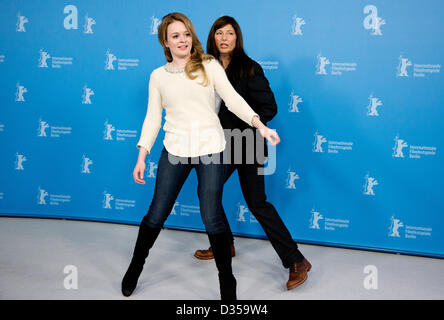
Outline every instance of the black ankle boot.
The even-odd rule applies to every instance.
[[[230,243],[226,236],[226,232],[214,235],[208,235],[213,252],[217,268],[219,272],[219,280],[220,288],[221,300],[237,300],[236,293],[236,280],[232,272],[232,268],[231,264],[232,260],[230,245]]]
[[[144,264],[150,250],[158,236],[160,232],[161,228],[150,228],[143,220],[140,225],[137,239],[132,259],[128,269],[123,278],[121,290],[123,295],[127,297],[131,295],[136,287],[138,279],[143,269]]]

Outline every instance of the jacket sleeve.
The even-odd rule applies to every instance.
[[[149,86],[149,91],[147,111],[145,119],[143,123],[141,134],[139,141],[137,144],[137,148],[144,147],[150,153],[152,147],[156,139],[161,126],[162,120],[162,110],[163,112],[161,95],[158,89],[156,81],[153,72],[150,77]]]
[[[216,60],[212,60],[209,65],[211,65],[211,71],[214,78],[214,84],[215,90],[223,100],[228,110],[233,113],[242,120],[249,125],[252,126],[252,118],[256,115],[260,117],[247,103],[236,91],[233,87],[228,79],[224,69]]]
[[[258,63],[254,63],[254,69],[255,75],[249,78],[247,83],[248,95],[249,100],[257,113],[260,115],[261,121],[265,124],[274,118],[277,113],[277,106],[274,95],[269,85],[269,83],[264,73],[262,67]]]

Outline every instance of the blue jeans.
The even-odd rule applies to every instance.
[[[208,234],[216,234],[224,232],[227,226],[222,215],[222,193],[226,175],[227,165],[223,164],[221,159],[218,163],[208,163],[208,161],[201,161],[201,157],[189,158],[185,158],[179,157],[169,154],[167,150],[163,148],[158,164],[154,195],[147,214],[143,220],[150,228],[162,228],[166,219],[172,210],[178,195],[189,174],[193,168],[196,170],[198,182],[198,195],[200,203],[200,209],[202,220]],[[214,157],[222,157],[222,153],[211,155]],[[171,162],[170,159],[176,160]]]

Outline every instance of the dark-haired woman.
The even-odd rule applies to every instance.
[[[232,160],[229,165],[225,181],[227,181],[233,172],[237,170],[243,195],[248,207],[264,230],[273,247],[279,256],[284,267],[289,269],[289,279],[286,285],[288,290],[295,288],[304,282],[307,278],[307,273],[312,265],[304,258],[273,205],[266,200],[264,177],[261,173],[264,161],[258,157],[256,150],[253,164],[247,162],[248,157],[247,150],[255,150],[243,144],[241,151],[236,147],[236,143],[232,141]],[[220,61],[224,68],[230,81],[235,89],[247,102],[260,117],[265,124],[277,114],[277,106],[268,82],[260,65],[247,56],[243,48],[243,41],[241,29],[234,18],[227,16],[223,16],[216,20],[210,30],[207,42],[207,53],[213,56]],[[219,118],[224,129],[252,130],[249,126],[238,119],[227,107],[222,100],[219,107]],[[213,258],[213,248],[211,247],[207,250],[199,250],[195,251],[195,257],[206,260]],[[234,240],[224,211],[223,216],[227,226],[227,235],[231,243],[231,255],[235,256]],[[264,139],[255,134],[254,136],[262,139],[266,152],[266,145]],[[235,159],[242,159],[242,163],[235,163]],[[236,152],[242,152],[241,156],[236,156]]]
[[[146,259],[175,203],[177,197],[192,168],[196,170],[201,214],[210,242],[213,248],[216,266],[218,270],[221,300],[236,300],[236,280],[232,272],[229,240],[225,236],[226,225],[221,215],[222,190],[227,167],[219,160],[225,148],[224,133],[214,108],[215,90],[226,101],[230,109],[249,125],[256,127],[274,144],[280,143],[277,133],[263,125],[258,116],[232,87],[222,67],[213,57],[205,55],[191,21],[181,13],[170,13],[163,18],[158,30],[158,37],[168,63],[154,70],[150,75],[148,107],[138,144],[139,152],[138,160],[133,172],[135,183],[144,184],[145,159],[155,141],[162,123],[162,113],[165,109],[165,124],[163,128],[165,132],[164,145],[158,164],[154,194],[148,212],[141,221],[132,259],[122,281],[121,288],[123,295],[130,296],[135,289]]]

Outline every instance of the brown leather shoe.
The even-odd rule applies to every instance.
[[[210,246],[208,250],[196,250],[194,256],[199,259],[204,260],[209,260],[214,259],[214,257],[213,252],[211,247]],[[234,257],[235,255],[235,249],[233,243],[230,247],[231,251],[231,256]]]
[[[288,290],[295,288],[303,283],[304,283],[308,276],[307,274],[310,270],[311,268],[311,264],[304,258],[302,262],[298,263],[296,263],[292,266],[289,269],[289,280],[288,280],[286,285]]]

